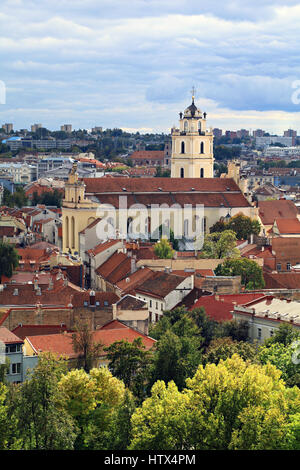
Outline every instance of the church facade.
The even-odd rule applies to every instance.
[[[79,238],[86,228],[98,220],[102,222],[109,219],[109,224],[113,227],[112,231],[97,230],[97,244],[108,238],[139,239],[153,239],[153,233],[157,231],[162,224],[181,236],[183,249],[191,249],[188,243],[209,232],[209,228],[221,218],[227,218],[241,212],[252,218],[257,218],[256,210],[247,200],[233,178],[213,178],[213,133],[206,130],[206,115],[195,106],[193,97],[192,103],[180,117],[180,129],[172,129],[171,178],[128,178],[124,177],[79,178],[75,163],[65,186],[65,195],[62,207],[63,237],[63,252],[73,253],[83,257],[82,249]],[[185,215],[187,207],[189,216]]]

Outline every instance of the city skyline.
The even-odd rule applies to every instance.
[[[191,89],[195,85],[197,106],[207,113],[208,126],[224,129],[264,129],[268,132],[282,134],[285,129],[300,129],[299,105],[296,100],[300,77],[298,44],[300,20],[300,2],[291,0],[284,2],[264,0],[260,2],[234,1],[221,6],[219,2],[213,1],[208,5],[201,1],[149,1],[133,0],[129,8],[125,1],[115,1],[113,10],[109,1],[88,0],[83,4],[76,0],[71,4],[70,0],[38,3],[37,0],[3,0],[0,9],[1,36],[0,40],[1,74],[0,79],[6,86],[6,103],[0,105],[0,119],[2,123],[13,122],[15,129],[27,128],[36,121],[53,131],[65,123],[71,123],[74,129],[101,126],[105,129],[117,127],[129,131],[169,133],[170,129],[178,120],[178,113],[186,108],[191,100]]]

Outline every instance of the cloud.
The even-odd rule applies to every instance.
[[[196,85],[199,104],[225,126],[236,123],[236,117],[229,119],[229,115],[241,117],[241,128],[253,124],[253,115],[259,120],[265,115],[268,123],[277,124],[270,116],[286,116],[297,123],[298,106],[291,99],[293,81],[300,80],[299,45],[300,17],[300,1],[265,0],[255,1],[228,0],[221,5],[219,0],[204,1],[184,0],[131,0],[130,5],[122,0],[115,0],[113,7],[110,0],[46,0],[42,2],[35,0],[2,0],[0,8],[0,53],[1,67],[0,78],[7,86],[7,103],[0,106],[0,115],[6,121],[8,115],[20,127],[28,127],[32,121],[39,121],[39,112],[50,128],[57,128],[62,120],[75,123],[80,127],[97,124],[106,127],[152,128],[166,130],[172,126],[178,115],[189,103],[191,86]]]

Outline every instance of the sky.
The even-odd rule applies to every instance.
[[[196,105],[207,114],[208,126],[229,130],[261,128],[280,135],[290,127],[300,132],[300,0],[209,0],[22,0],[0,0],[0,123],[13,122],[15,129],[29,128],[34,123],[39,123],[51,130],[59,129],[61,124],[72,124],[74,129],[101,126],[105,128],[120,128],[131,131],[169,133],[172,126],[178,123],[179,115],[191,102],[191,88],[196,87]]]

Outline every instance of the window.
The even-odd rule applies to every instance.
[[[158,302],[156,302],[156,309],[158,309]]]
[[[12,364],[11,365],[11,373],[14,374],[20,374],[21,372],[21,363],[14,363]]]
[[[262,335],[262,333],[261,328],[259,328],[257,329],[258,337],[257,335],[258,339],[261,339]]]
[[[156,314],[156,322],[160,321],[159,320],[159,316],[160,315]]]
[[[149,301],[149,306],[152,307],[152,300]]]
[[[278,263],[277,266],[277,271],[281,271],[281,263]]]
[[[291,270],[291,263],[287,263],[286,266],[286,267],[288,271]]]
[[[22,347],[21,344],[17,344],[13,345],[10,345],[6,346],[6,353],[12,353],[21,352]]]
[[[204,152],[204,144],[205,143],[201,142],[200,147],[200,153],[203,154]]]
[[[181,153],[184,154],[185,152],[185,143],[183,142],[181,142]]]
[[[181,168],[180,171],[180,177],[183,178],[184,178],[184,168]]]
[[[200,177],[203,178],[204,176],[204,170],[202,167],[200,170]]]

